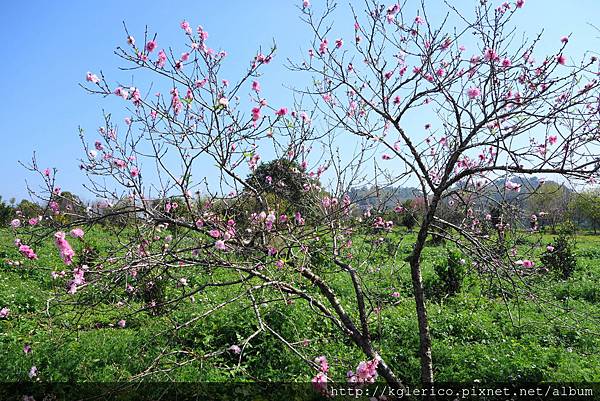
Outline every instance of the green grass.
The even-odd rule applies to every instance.
[[[41,258],[33,263],[25,260],[22,266],[9,266],[7,260],[20,260],[10,232],[3,229],[0,233],[0,307],[7,306],[11,311],[9,318],[0,320],[0,381],[29,381],[27,373],[33,364],[38,368],[40,380],[61,381],[127,381],[146,369],[163,353],[161,368],[178,368],[149,376],[145,380],[185,381],[266,380],[281,381],[308,380],[315,374],[305,363],[272,335],[264,332],[253,339],[240,362],[237,356],[227,352],[208,358],[200,356],[236,343],[256,330],[257,325],[251,305],[244,300],[175,333],[172,329],[174,322],[182,323],[235,294],[235,288],[200,293],[170,313],[156,316],[145,313],[130,315],[112,300],[106,300],[94,308],[50,308],[46,314],[47,299],[64,290],[55,286],[49,272],[64,268],[51,242],[36,250]],[[440,381],[587,381],[600,381],[600,257],[600,236],[582,235],[577,238],[578,267],[571,280],[563,281],[550,274],[534,276],[529,283],[540,298],[531,299],[524,295],[502,299],[497,288],[483,281],[473,272],[468,274],[461,292],[449,299],[431,294],[428,306],[433,343],[433,354],[436,378]],[[415,384],[419,378],[418,337],[410,273],[405,259],[411,251],[415,235],[398,232],[388,242],[373,250],[365,243],[354,243],[359,252],[354,257],[367,263],[359,268],[369,272],[363,285],[370,290],[371,301],[381,306],[381,313],[370,315],[375,345],[400,377]],[[300,350],[309,358],[326,355],[331,365],[331,375],[340,380],[365,357],[321,317],[314,314],[306,303],[297,300],[290,304],[275,302],[262,305],[261,314],[272,328],[291,341],[309,340]],[[320,273],[331,282],[346,309],[353,310],[352,288],[346,275],[337,272],[323,260]],[[423,274],[426,285],[435,282],[434,263],[446,253],[443,246],[429,246],[424,251]],[[103,253],[109,240],[104,232],[96,231],[85,235]],[[127,315],[127,326],[121,330],[114,323]],[[191,284],[203,280],[191,271],[188,276]],[[34,351],[26,356],[22,348],[29,343]],[[400,291],[401,298],[390,298],[391,291]],[[181,350],[188,352],[187,357],[173,352]],[[190,355],[199,358],[187,364]],[[179,289],[169,288],[173,295]],[[131,307],[142,306],[132,301]]]

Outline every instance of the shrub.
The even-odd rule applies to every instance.
[[[563,231],[554,239],[553,244],[548,245],[541,257],[542,265],[551,272],[558,272],[561,276],[565,280],[571,277],[572,274],[576,267],[577,260],[573,249],[575,245],[575,239]]]
[[[437,276],[436,291],[439,295],[452,296],[458,293],[462,286],[466,273],[466,262],[461,252],[457,250],[448,250],[445,258],[440,260],[434,265],[434,269]]]

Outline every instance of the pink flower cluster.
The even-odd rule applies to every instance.
[[[377,369],[379,361],[378,359],[374,359],[370,361],[364,361],[360,362],[356,369],[356,372],[349,371],[347,374],[348,382],[353,383],[373,383],[377,377]]]
[[[31,260],[34,260],[38,258],[38,257],[32,248],[26,245],[23,244],[19,246],[19,252],[24,256]]]
[[[320,356],[315,359],[315,363],[319,364],[319,373],[311,380],[314,389],[319,392],[325,394],[327,390],[327,379],[328,381],[327,373],[329,369],[328,362],[325,356]]]
[[[55,243],[57,247],[60,252],[60,255],[66,265],[72,264],[75,253],[71,246],[66,239],[66,233],[59,231],[54,234],[55,239]]]

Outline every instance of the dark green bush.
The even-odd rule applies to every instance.
[[[457,250],[452,250],[448,249],[446,257],[438,261],[434,266],[434,270],[437,276],[437,282],[435,283],[436,291],[439,295],[448,296],[453,296],[459,292],[463,284],[466,273],[466,262],[461,252]]]
[[[573,249],[575,245],[575,239],[564,232],[562,232],[554,239],[553,244],[549,245],[541,256],[542,265],[551,272],[557,272],[565,280],[571,277],[574,270],[575,270],[577,262],[576,256]]]

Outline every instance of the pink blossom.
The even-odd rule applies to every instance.
[[[383,160],[390,160],[392,157],[388,154],[382,154],[382,156],[381,156]]]
[[[75,253],[70,245],[66,239],[66,233],[59,231],[54,234],[55,239],[55,243],[60,252],[60,255],[66,265],[70,265],[72,263]]]
[[[497,53],[494,49],[490,48],[489,48],[485,50],[484,55],[484,59],[487,61],[495,61],[499,58]]]
[[[421,25],[426,21],[420,16],[416,16],[414,21],[417,25]]]
[[[564,44],[568,43],[569,39],[567,36],[562,36],[564,37],[561,37],[560,41]]]
[[[213,229],[209,231],[209,235],[214,238],[219,238],[221,235],[220,231],[216,229]]]
[[[228,106],[228,99],[225,97],[221,97],[218,102],[219,104],[225,108],[229,107]]]
[[[222,251],[226,250],[226,246],[224,241],[222,240],[217,240],[215,243],[215,248]]]
[[[139,174],[139,169],[134,167],[132,169],[131,167],[130,173],[132,177],[137,177]]]
[[[252,86],[252,90],[257,91],[255,92],[260,92],[261,89],[260,84],[258,81],[253,81]]]
[[[253,107],[251,111],[252,120],[256,122],[257,121],[260,119],[260,111],[261,111],[259,107]]]
[[[280,259],[275,262],[275,266],[280,269],[284,267],[285,263],[282,259]]]
[[[28,221],[28,223],[30,226],[34,226],[38,224],[40,220],[39,218],[31,218]]]
[[[37,366],[32,366],[29,371],[28,375],[30,379],[37,376],[38,371],[36,367]]]
[[[119,327],[124,328],[126,325],[126,320],[122,319],[120,320],[119,320],[117,324],[118,324]]]
[[[553,135],[548,137],[548,142],[552,145],[554,145],[557,141],[558,140],[557,136]]]
[[[241,348],[237,345],[233,344],[235,345],[232,345],[227,349],[231,352],[235,354],[240,354],[241,352]]]
[[[400,293],[396,291],[394,292],[390,295],[394,298],[398,298],[400,297]]]
[[[150,40],[146,45],[146,49],[149,53],[156,49],[156,42],[154,40]]]
[[[191,35],[192,33],[192,29],[189,23],[185,20],[183,20],[180,25],[181,29],[182,29],[187,33],[185,34]]]
[[[158,58],[157,59],[156,64],[158,68],[163,68],[165,65],[167,60],[167,56],[164,50],[162,49],[161,49],[158,54]]]
[[[501,63],[503,67],[507,68],[511,66],[512,65],[512,61],[508,58],[504,58]]]
[[[518,8],[522,8],[524,6],[525,0],[517,0],[516,3],[516,7]]]
[[[327,39],[324,38],[320,44],[319,49],[319,53],[322,55],[324,55],[327,51],[328,42]]]
[[[30,345],[28,344],[26,344],[23,348],[23,352],[26,354],[28,354],[32,352],[32,349]]]
[[[10,223],[11,227],[15,229],[20,227],[21,225],[21,221],[18,219],[13,219]]]
[[[315,391],[322,393],[326,393],[327,389],[327,381],[328,379],[326,374],[322,372],[319,372],[316,376],[311,379],[312,384]]]
[[[38,257],[31,247],[28,246],[23,244],[19,246],[19,252],[24,256],[31,260],[34,260],[38,258]]]
[[[303,0],[303,8],[309,8],[310,6],[311,5],[309,0]]]
[[[555,248],[554,246],[550,245],[549,244],[546,248],[547,251],[549,252],[553,252]]]
[[[117,87],[114,92],[114,94],[121,97],[125,100],[128,98],[129,94],[129,92],[120,87]]]
[[[467,90],[467,94],[470,99],[475,99],[480,96],[481,92],[479,88],[476,87],[472,87]]]
[[[284,107],[280,108],[276,113],[276,115],[282,117],[280,116],[284,116],[288,113],[288,109]]]
[[[556,57],[557,64],[558,63],[562,65],[565,65],[566,63],[566,59],[564,55],[560,54]]]
[[[0,309],[0,318],[4,318],[3,319],[7,318],[10,313],[10,309],[7,307],[2,307],[4,308]]]
[[[335,47],[337,48],[341,48],[343,45],[343,40],[341,39],[337,39],[335,42]]]
[[[71,230],[70,235],[74,238],[83,238],[84,234],[84,231],[80,228],[73,228],[75,229]]]
[[[94,74],[90,72],[87,72],[86,77],[86,81],[91,82],[95,84],[99,82],[99,78]]]
[[[530,261],[532,260],[524,259],[526,260],[519,260],[515,262],[515,264],[520,265],[521,265],[526,268],[531,268],[534,266],[534,262]]]
[[[506,189],[510,191],[519,192],[520,192],[521,188],[521,184],[515,183],[509,180],[510,181],[506,181],[505,186]]]

